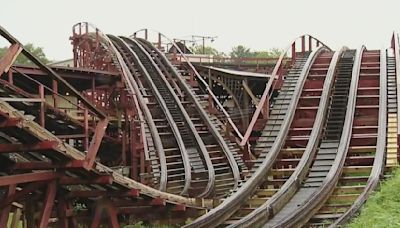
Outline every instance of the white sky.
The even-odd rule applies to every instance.
[[[270,1],[266,0],[202,0],[198,1],[182,0],[139,0],[114,0],[110,1],[96,0],[2,0],[0,18],[0,24],[15,36],[23,43],[30,42],[42,47],[49,58],[60,60],[72,57],[72,47],[68,39],[71,34],[72,24],[83,21],[88,21],[98,26],[103,32],[118,35],[129,35],[141,28],[151,28],[161,31],[170,37],[187,38],[191,35],[210,35],[218,37],[212,45],[221,51],[229,52],[234,45],[242,44],[254,50],[266,50],[274,47],[285,48],[293,38],[305,33],[311,34],[336,50],[343,45],[355,48],[362,44],[366,45],[369,50],[388,46],[393,30],[400,31],[400,1],[392,0],[373,1],[369,0],[299,0],[295,1],[283,0]]]

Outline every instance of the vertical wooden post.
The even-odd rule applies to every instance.
[[[296,58],[296,43],[295,41],[292,45],[291,51],[292,53],[292,62],[294,62]]]
[[[9,214],[11,210],[12,205],[11,204],[6,206],[2,208],[1,207],[0,216],[0,227],[7,227],[8,220],[9,218]],[[16,186],[17,185],[12,185],[8,186],[7,194],[4,197],[4,199],[11,196],[11,195],[15,194]]]
[[[45,199],[43,206],[43,207],[39,224],[38,228],[47,228],[48,226],[49,219],[53,208],[55,196],[56,196],[56,189],[57,191],[56,185],[56,181],[54,180],[52,181],[51,181],[47,187]]]
[[[301,38],[301,52],[304,53],[305,51],[305,38],[304,34]]]
[[[158,49],[162,50],[161,49],[161,33],[158,33]],[[166,51],[167,51],[167,50],[166,49]]]
[[[89,143],[89,135],[88,137],[89,131],[89,124],[88,115],[88,111],[85,107],[84,112],[84,150],[87,151],[88,151]]]
[[[41,83],[39,86],[39,95],[41,100],[40,105],[40,125],[43,127],[45,127],[45,94],[44,87]]]
[[[52,90],[53,90],[52,94],[53,100],[53,104],[54,108],[57,108],[58,106],[57,102],[58,86],[58,82],[55,80],[53,80],[52,85]]]
[[[22,213],[20,208],[16,208],[13,215],[12,220],[10,227],[11,228],[17,228],[20,226],[18,226],[20,222],[21,215]]]
[[[11,84],[13,84],[13,71],[11,68],[8,72],[8,82]]]

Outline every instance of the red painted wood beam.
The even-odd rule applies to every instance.
[[[113,182],[113,176],[111,175],[106,175],[98,177],[93,177],[93,179],[86,179],[71,177],[65,177],[65,176],[60,178],[60,182],[58,182],[62,185],[77,185],[94,184],[98,184],[103,185],[112,184]]]
[[[22,119],[16,118],[9,118],[1,122],[0,123],[0,128],[16,127],[19,126],[22,121]]]
[[[23,162],[19,162],[13,165],[12,169],[15,170],[38,170],[67,169],[76,169],[83,168],[84,164],[84,160],[74,160],[65,164],[55,164],[47,162],[41,161]]]
[[[113,196],[120,197],[137,197],[141,194],[140,193],[138,189],[132,189],[128,191],[114,191],[114,192],[98,190],[91,190],[85,191],[87,190],[81,190],[73,191],[67,194],[66,198],[88,198]]]
[[[36,190],[46,183],[48,182],[32,182],[34,183],[30,183],[23,187],[22,190],[18,191],[13,194],[8,196],[3,200],[2,200],[0,204],[0,208],[2,208],[18,200],[22,200],[25,197],[30,193]]]
[[[107,214],[109,218],[109,227],[114,228],[119,228],[120,226],[118,221],[117,212],[116,208],[114,206],[110,200],[102,200],[97,203],[97,205],[95,211],[95,213],[93,217],[92,222],[90,227],[92,228],[96,228],[100,227],[102,215],[103,211],[107,211],[106,215]]]
[[[90,144],[86,157],[86,163],[85,168],[89,170],[91,170],[93,166],[98,150],[100,146],[108,124],[108,119],[103,119],[98,122],[95,130],[94,135]]]
[[[46,172],[39,172],[22,174],[3,176],[0,177],[0,186],[5,186],[9,185],[25,183],[41,181],[46,181],[55,179],[60,177],[61,175],[62,174],[50,171]]]
[[[6,53],[0,60],[0,77],[3,73],[8,72],[8,71],[11,66],[14,62],[15,60],[22,50],[22,48],[20,44],[19,43],[15,43],[10,46]]]
[[[47,188],[45,199],[41,215],[39,225],[38,227],[40,228],[44,228],[48,227],[49,219],[53,208],[55,196],[56,196],[56,193],[57,187],[55,179],[54,181],[50,182]]]
[[[27,152],[31,152],[47,150],[55,150],[59,143],[56,141],[44,141],[33,144],[0,144],[0,153],[10,153]]]
[[[173,209],[173,211],[186,211],[186,205],[184,204],[177,204]]]
[[[9,218],[9,214],[11,209],[11,205],[6,205],[5,207],[1,209],[0,216],[0,227],[7,227],[8,220]],[[16,187],[16,185],[11,185],[8,187],[7,194],[4,198],[6,199],[15,193]]]
[[[166,204],[166,200],[160,197],[156,198],[154,198],[150,203],[150,205],[155,206],[165,206]]]

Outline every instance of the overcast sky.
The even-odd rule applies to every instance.
[[[4,0],[1,5],[0,24],[24,43],[30,42],[42,47],[49,58],[59,60],[72,57],[72,48],[68,39],[71,34],[72,24],[83,21],[88,21],[96,25],[104,32],[119,35],[129,35],[140,28],[150,28],[158,30],[171,37],[188,38],[192,35],[202,35],[219,36],[212,45],[221,51],[229,52],[234,45],[242,44],[254,50],[264,50],[272,48],[285,48],[293,38],[305,33],[313,35],[336,50],[343,45],[355,48],[364,43],[369,49],[374,49],[388,46],[392,30],[400,31],[400,4],[398,0],[363,1],[353,0],[299,0],[295,1],[283,0],[270,1],[264,0],[202,0],[198,1],[182,0],[139,0],[114,0],[110,1],[98,0]]]

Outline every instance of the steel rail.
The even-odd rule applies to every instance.
[[[271,98],[270,94],[273,92],[276,82],[277,77],[279,77],[279,71],[281,70],[283,61],[286,57],[292,46],[295,45],[297,40],[305,36],[309,36],[311,40],[312,39],[315,40],[323,46],[329,49],[330,51],[330,48],[322,42],[310,35],[306,34],[307,35],[300,36],[295,39],[294,40],[291,44],[287,46],[281,54],[271,74],[270,78],[267,83],[263,94],[260,100],[254,113],[247,129],[244,135],[240,144],[243,146],[247,143],[253,129],[260,115],[260,114],[267,115],[269,114],[263,114],[263,108],[265,105],[269,105],[269,99]]]
[[[208,84],[201,76],[197,71],[193,65],[186,56],[176,43],[168,37],[162,33],[159,32],[155,30],[152,30],[158,33],[163,37],[166,39],[174,46],[181,56],[186,62],[199,81],[202,83],[206,90],[214,101],[215,103],[222,112],[227,120],[227,121],[237,136],[238,137],[242,140],[243,136],[231,118],[229,114],[212,91]],[[141,30],[137,30],[134,34],[129,37],[134,38],[135,38],[135,34],[139,32],[146,30],[144,29],[139,29]]]
[[[142,70],[142,72],[147,79],[153,90],[158,97],[159,101],[165,108],[164,112],[170,119],[169,124],[171,125],[172,129],[176,128],[174,133],[176,138],[179,137],[182,141],[183,145],[182,149],[186,151],[185,143],[182,139],[182,137],[175,122],[166,105],[164,99],[158,91],[158,89],[155,85],[146,69],[142,64],[140,60],[132,49],[129,45],[136,45],[140,50],[145,55],[159,75],[168,89],[169,93],[173,96],[175,103],[179,109],[184,118],[185,125],[188,126],[194,139],[201,156],[204,160],[207,167],[208,177],[208,182],[203,193],[196,197],[205,197],[211,194],[214,189],[215,183],[215,172],[208,153],[206,148],[194,125],[179,99],[168,82],[165,77],[151,57],[141,45],[135,40],[123,40],[127,48],[134,54],[135,54],[136,64],[138,64]],[[166,114],[169,113],[170,117]]]
[[[324,83],[318,109],[309,139],[304,152],[295,170],[288,180],[283,185],[273,196],[258,208],[247,215],[230,227],[250,227],[264,223],[283,207],[297,191],[308,172],[308,168],[311,164],[318,147],[318,143],[321,138],[329,107],[329,101],[335,78],[336,67],[341,55],[347,48],[343,47],[340,51],[336,52],[333,56],[328,69]]]
[[[207,226],[215,227],[217,226],[227,219],[238,210],[243,203],[256,191],[258,185],[263,182],[277,157],[284,143],[294,116],[295,111],[306,77],[311,66],[316,57],[321,51],[326,50],[324,47],[319,47],[310,54],[301,72],[295,87],[292,100],[289,105],[288,110],[278,135],[266,157],[260,166],[248,180],[235,192],[215,208],[211,210],[206,214],[198,218],[191,223],[183,227],[209,227]]]
[[[221,148],[222,148],[225,155],[231,167],[231,168],[235,183],[234,184],[234,188],[236,188],[240,180],[240,173],[238,165],[235,159],[230,151],[228,146],[218,130],[211,121],[208,114],[204,110],[193,92],[189,87],[182,77],[177,71],[176,69],[166,57],[163,53],[156,48],[151,43],[144,39],[138,39],[138,41],[143,43],[148,46],[151,50],[156,52],[165,66],[171,71],[174,78],[178,80],[179,84],[183,89],[195,106],[196,109],[206,124],[209,130],[210,128],[211,133],[218,143]]]
[[[104,35],[105,42],[109,45],[110,49],[109,51],[116,56],[118,63],[121,68],[122,76],[123,74],[124,81],[132,95],[135,105],[139,104],[138,110],[142,110],[147,123],[150,128],[151,135],[154,141],[160,164],[160,182],[159,191],[166,191],[167,181],[167,170],[166,159],[163,146],[161,142],[161,139],[159,135],[158,130],[154,122],[150,111],[146,104],[146,103],[141,93],[138,85],[125,62],[122,56],[118,51],[116,46],[112,42],[110,38]],[[144,141],[148,140],[144,138]]]
[[[384,171],[385,161],[386,144],[387,124],[387,79],[386,74],[387,70],[386,61],[386,50],[381,49],[380,54],[380,71],[379,104],[378,128],[376,149],[374,161],[372,169],[369,178],[363,191],[348,210],[329,227],[336,227],[342,225],[352,217],[361,207],[365,202],[373,190],[377,188],[379,181],[382,176]]]
[[[345,119],[339,145],[337,152],[337,155],[332,166],[323,182],[317,191],[316,191],[308,198],[304,204],[300,206],[288,217],[273,226],[274,227],[291,227],[304,225],[323,204],[327,200],[337,183],[341,174],[343,168],[350,143],[352,133],[352,129],[355,111],[357,92],[360,71],[362,55],[365,48],[363,45],[362,47],[358,48],[355,55],[355,60],[353,65],[351,81]]]

